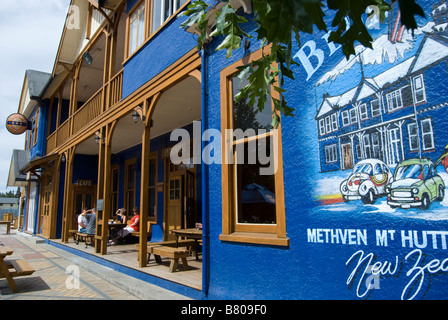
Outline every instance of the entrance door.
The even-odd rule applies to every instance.
[[[353,167],[352,158],[351,145],[349,142],[348,144],[344,144],[342,145],[343,159],[343,169],[345,170],[350,169]]]
[[[393,128],[395,129],[391,129],[388,131],[389,137],[389,145],[390,143],[389,158],[388,165],[393,165],[398,163],[402,160],[400,158],[401,142],[399,130],[398,128]]]
[[[78,229],[77,218],[78,220],[78,215],[82,213],[83,208],[87,208],[90,209],[94,207],[93,202],[94,196],[95,196],[94,192],[94,188],[77,188],[76,190],[75,188],[75,193],[74,202],[75,200],[74,209],[74,214],[72,224],[72,229]]]
[[[50,213],[52,194],[52,189],[51,184],[50,186],[46,186],[43,190],[43,199],[41,214],[41,221],[42,225],[41,228],[42,232],[41,234],[45,237],[49,237],[50,235],[50,218],[51,214]]]
[[[168,205],[167,228],[167,236],[168,240],[173,240],[176,238],[171,234],[171,230],[176,229],[182,229],[183,201],[184,175],[177,175],[175,176],[170,176],[168,186]]]

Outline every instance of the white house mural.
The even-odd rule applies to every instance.
[[[317,195],[322,204],[334,204],[342,201],[361,200],[365,204],[375,204],[379,198],[391,208],[411,208],[428,209],[435,200],[444,206],[448,205],[445,199],[445,187],[448,182],[448,167],[444,155],[447,144],[448,88],[439,85],[448,78],[447,60],[448,56],[447,5],[444,0],[433,7],[431,15],[432,20],[419,28],[413,34],[399,27],[398,20],[399,14],[390,15],[388,33],[379,35],[374,41],[372,49],[359,47],[356,54],[339,62],[336,67],[324,74],[315,85],[316,89],[330,85],[342,89],[336,94],[324,91],[315,116],[318,136],[320,171],[328,174],[325,179],[326,191]],[[357,84],[350,87],[341,84],[352,70],[357,70]],[[329,185],[329,175],[333,183]]]

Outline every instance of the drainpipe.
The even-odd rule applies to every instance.
[[[202,173],[201,177],[202,181],[201,185],[202,199],[202,209],[203,243],[202,249],[203,253],[202,256],[203,260],[202,283],[202,290],[206,298],[208,296],[210,272],[209,271],[209,237],[210,239],[209,230],[208,192],[208,167],[202,158],[201,163],[201,169]],[[206,54],[204,49],[200,50],[201,60],[201,120],[201,138],[207,127],[207,71],[208,67]],[[205,142],[201,139],[202,146],[200,150],[204,150],[205,146]]]

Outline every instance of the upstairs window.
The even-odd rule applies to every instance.
[[[413,85],[414,93],[413,91],[415,104],[421,103],[426,101],[425,85],[424,84],[423,75],[417,75],[419,76],[413,78]]]
[[[129,53],[130,55],[136,51],[143,44],[145,40],[145,2],[143,1],[130,15],[129,26],[130,30],[129,41]]]
[[[403,104],[401,91],[400,89],[395,91],[394,91],[386,95],[386,98],[389,112],[390,112],[394,111],[403,107]]]
[[[151,33],[156,32],[163,24],[166,21],[180,8],[189,0],[153,0],[152,5],[152,22]]]

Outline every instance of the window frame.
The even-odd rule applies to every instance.
[[[180,12],[187,6],[190,4],[191,0],[188,0],[182,5],[167,19],[154,31],[152,27],[153,17],[152,10],[153,12],[153,4],[154,0],[139,0],[129,12],[127,17],[126,26],[125,57],[123,63],[124,64],[145,45],[148,41],[154,37],[163,26],[170,22]],[[142,3],[146,4],[145,5],[145,18],[144,25],[145,29],[144,34],[144,39],[142,45],[138,46],[134,52],[130,53],[130,35],[131,29],[130,20],[133,13],[139,8]]]
[[[149,211],[148,214],[148,221],[154,222],[157,221],[158,201],[157,199],[158,197],[158,151],[156,151],[151,153],[149,158],[150,164],[153,159],[155,162],[155,170],[154,185],[151,185],[151,179],[148,179],[147,191],[148,201],[148,205],[149,207],[150,191],[150,190],[154,190],[155,198],[155,203],[154,216],[149,216]],[[150,170],[148,174],[152,173],[150,172]]]
[[[152,3],[152,1],[144,0],[139,0],[135,5],[129,13],[127,19],[127,31],[126,52],[126,56],[129,57],[136,53],[145,43],[147,39],[148,31],[148,3]],[[143,29],[144,27],[143,34],[143,42],[139,45],[136,38],[137,43],[134,51],[131,52],[131,43],[132,39],[131,35],[132,29],[131,27],[133,22],[139,20],[139,14],[135,20],[132,20],[132,16],[140,9],[143,4],[144,6],[144,13]]]
[[[219,237],[220,241],[225,241],[268,245],[289,246],[289,240],[286,236],[286,222],[282,150],[281,123],[277,129],[278,134],[272,134],[271,137],[277,145],[277,171],[275,175],[276,213],[276,224],[272,225],[263,225],[259,224],[245,225],[242,229],[240,224],[237,228],[235,194],[236,190],[234,172],[238,164],[231,164],[227,163],[227,152],[224,151],[228,145],[226,138],[222,138],[222,163],[221,167],[222,179],[222,233]],[[227,129],[233,130],[233,99],[232,80],[237,72],[237,68],[253,61],[261,59],[263,54],[270,51],[270,47],[265,47],[254,52],[222,70],[220,75],[221,85],[221,132],[224,133]],[[278,94],[272,87],[271,94],[278,98]],[[235,143],[231,143],[232,150]],[[236,153],[232,151],[234,158]]]
[[[434,129],[433,125],[432,120],[431,118],[428,118],[420,120],[421,134],[422,147],[423,151],[427,151],[434,150],[435,148]],[[427,146],[425,142],[425,138],[426,136],[430,136],[431,140],[431,145]],[[430,131],[424,131],[424,123],[429,123],[429,125]]]

